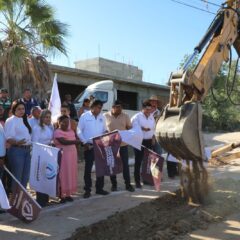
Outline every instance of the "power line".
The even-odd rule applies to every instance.
[[[218,7],[223,7],[221,5],[211,2],[207,0],[199,0],[197,1],[205,2],[207,4]]]
[[[217,14],[215,13],[204,9],[191,5],[181,1],[175,0],[171,0],[171,1],[185,6],[196,9],[197,10],[198,10],[209,13],[215,15]]]

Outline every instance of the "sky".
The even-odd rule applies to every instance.
[[[53,58],[48,58],[52,63],[69,67],[74,67],[74,61],[97,57],[101,57],[129,64],[133,64],[143,70],[143,81],[159,84],[166,84],[171,72],[179,68],[179,64],[183,59],[184,55],[192,53],[194,48],[201,39],[214,17],[214,14],[188,7],[170,0],[82,0],[47,0],[47,3],[54,7],[57,19],[69,25],[69,36],[65,39],[68,52],[68,57],[59,54]],[[219,8],[209,3],[221,4],[224,0],[209,0],[207,6],[206,1],[198,0],[177,0],[188,4],[193,5],[204,10],[216,13]]]

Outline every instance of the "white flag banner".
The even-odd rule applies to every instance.
[[[178,163],[179,161],[173,156],[169,153],[169,155],[167,157],[167,161],[172,162],[174,162]]]
[[[57,75],[55,72],[51,94],[51,95],[48,108],[51,111],[52,115],[52,120],[53,122],[57,122],[57,118],[61,115],[61,101],[60,97],[59,92],[57,81]]]
[[[141,149],[143,138],[142,129],[141,131],[140,127],[135,127],[129,130],[119,130],[119,133],[122,139],[122,141],[130,145],[139,150],[141,150]]]
[[[56,197],[57,193],[57,185],[58,163],[58,154],[60,150],[60,149],[37,143],[33,143],[32,156],[31,162],[30,179],[30,184],[31,188],[38,192],[44,193],[47,194],[52,197]]]
[[[0,208],[5,209],[6,209],[6,210],[11,208],[9,204],[9,202],[4,188],[2,182],[0,178]]]

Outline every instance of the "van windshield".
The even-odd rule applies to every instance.
[[[75,98],[74,103],[79,103],[84,102],[82,101],[86,98],[89,98],[92,93],[86,90],[85,90],[82,92]]]
[[[108,92],[102,91],[90,91],[86,90],[84,91],[78,95],[74,101],[74,103],[81,103],[83,102],[85,98],[89,98],[91,95],[97,100],[99,100],[103,102],[104,103],[106,103],[108,100]]]

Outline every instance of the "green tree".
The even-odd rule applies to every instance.
[[[240,100],[238,88],[239,88],[240,84],[237,83],[240,82],[239,76],[237,77],[235,86],[233,84],[233,79],[236,63],[234,60],[231,66],[229,80],[227,83],[228,76],[229,64],[224,62],[216,78],[213,83],[212,89],[205,98],[203,102],[203,129],[209,131],[232,131],[240,128],[240,124],[239,119],[240,119],[239,108],[230,101],[227,92],[227,88],[229,89],[228,93],[233,101],[240,104]],[[192,72],[196,66],[198,62],[198,57],[196,57],[189,68]],[[182,67],[187,60],[189,56],[185,55],[179,66]]]
[[[229,81],[228,78],[229,64],[224,63],[215,80],[212,87],[212,91],[209,92],[203,103],[203,125],[206,130],[214,131],[219,130],[232,131],[240,129],[240,125],[239,118],[240,120],[239,108],[230,101],[229,97],[236,103],[240,104],[238,95],[239,95],[236,91],[237,86],[232,85],[233,81],[234,71],[235,71],[236,61],[233,61],[230,71]],[[233,87],[233,91],[230,90]]]
[[[67,55],[67,53],[64,40],[68,33],[66,24],[62,23],[54,18],[54,12],[53,8],[42,0],[0,0],[0,86],[3,86],[9,89],[11,96],[15,98],[18,97],[22,90],[27,87],[32,88],[34,92],[41,96],[44,92],[45,82],[50,80],[50,76],[48,64],[46,60],[46,56],[55,56],[58,52]]]
[[[197,64],[199,59],[199,55],[196,55],[196,56],[193,60],[191,64],[189,65],[188,69],[191,71],[193,71]],[[189,58],[190,56],[191,55],[185,54],[181,62],[180,63],[179,67],[182,68],[183,68],[183,67]]]

